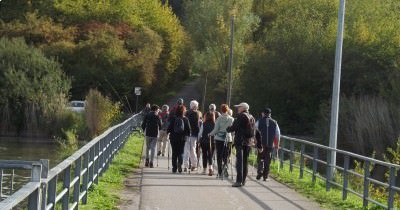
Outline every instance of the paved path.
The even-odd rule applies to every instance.
[[[231,188],[232,180],[220,180],[213,176],[202,175],[196,172],[192,172],[191,174],[183,173],[172,174],[171,167],[168,171],[167,157],[159,157],[158,167],[152,168],[143,168],[141,184],[141,195],[139,209],[148,210],[162,209],[163,210],[181,210],[210,209],[214,210],[253,209],[277,209],[281,210],[300,209],[308,210],[315,209],[322,209],[319,205],[307,199],[284,185],[272,180],[268,182],[258,181],[249,176],[245,186],[240,188]]]

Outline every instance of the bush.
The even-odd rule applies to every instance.
[[[103,96],[99,91],[91,89],[86,97],[85,115],[87,127],[88,127],[90,137],[94,137],[98,135],[112,125],[120,120],[122,116],[120,109],[120,103],[114,103],[108,98]]]

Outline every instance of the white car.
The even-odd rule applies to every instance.
[[[69,109],[75,112],[84,112],[85,110],[85,101],[70,101],[68,106],[66,107]]]

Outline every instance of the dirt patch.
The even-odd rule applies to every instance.
[[[142,171],[141,169],[138,169],[128,177],[125,179],[124,184],[124,189],[120,191],[119,195],[120,199],[119,205],[117,207],[118,209],[123,210],[134,210],[139,209],[140,201],[140,187],[141,183]]]

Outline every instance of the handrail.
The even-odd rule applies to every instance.
[[[337,149],[300,139],[283,135],[281,139],[281,147],[278,154],[279,162],[281,168],[288,162],[291,172],[293,171],[293,167],[299,168],[300,173],[299,178],[303,178],[303,173],[306,172],[312,174],[312,182],[316,183],[316,177],[326,182],[326,190],[329,191],[332,185],[342,189],[342,199],[346,200],[349,192],[363,199],[363,206],[366,207],[371,203],[389,209],[394,209],[394,198],[396,193],[400,193],[400,188],[396,186],[395,180],[398,175],[396,175],[400,170],[400,165],[389,163],[343,150]],[[327,161],[330,151],[335,151],[340,154],[342,154],[344,159],[343,166],[335,166],[336,170],[341,171],[343,180],[339,181],[339,183],[318,173],[318,164],[322,164],[325,165],[327,170],[331,167]],[[381,187],[387,189],[387,205],[383,204],[378,201],[371,198],[369,191],[370,183]],[[370,168],[371,164],[379,165],[386,167],[389,173],[389,177],[387,182],[380,181],[372,178],[370,174]],[[363,180],[363,192],[359,193],[349,187],[349,174],[354,175]],[[354,158],[363,162],[363,173],[361,174],[354,171],[349,168],[350,158]],[[306,169],[305,158],[308,158],[312,163],[312,169],[308,170]],[[327,155],[325,160],[320,158],[319,151],[321,150],[325,150]],[[310,145],[314,151],[310,154],[305,153],[305,147]],[[294,158],[295,155],[300,156],[300,164],[296,165]],[[300,149],[295,147],[295,143],[300,145]],[[285,154],[289,154],[289,158],[285,158]],[[286,144],[287,141],[290,144]]]
[[[5,210],[12,209],[28,198],[28,202],[27,206],[29,210],[46,209],[54,209],[59,201],[62,209],[78,209],[79,203],[86,204],[88,191],[89,187],[93,184],[97,184],[100,176],[106,171],[114,156],[125,143],[128,136],[139,126],[142,119],[142,113],[134,115],[123,122],[108,129],[103,133],[92,140],[66,159],[50,170],[48,168],[48,161],[44,160],[39,161],[0,161],[0,169],[3,167],[9,169],[21,168],[26,169],[32,169],[32,174],[31,181],[16,192],[4,200],[0,202],[0,209]],[[58,189],[60,185],[57,185],[59,176],[62,176],[62,188]]]

